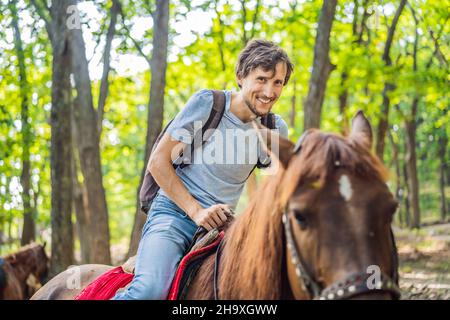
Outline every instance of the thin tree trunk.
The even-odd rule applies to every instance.
[[[447,208],[445,189],[446,185],[446,174],[445,176],[446,168],[446,158],[447,142],[448,144],[447,138],[445,134],[445,130],[442,130],[444,136],[440,137],[439,142],[439,161],[440,159],[439,174],[440,178],[439,181],[440,197],[441,217],[441,221],[446,222],[448,206]]]
[[[72,210],[72,198],[71,163],[72,154],[71,149],[71,100],[70,65],[71,56],[69,47],[68,32],[66,25],[66,13],[71,1],[59,0],[52,2],[51,12],[53,29],[52,36],[53,57],[52,86],[51,131],[51,180],[52,184],[51,201],[51,224],[52,228],[51,263],[51,274],[59,273],[73,263],[73,244],[71,214]]]
[[[395,174],[396,172],[395,181],[395,196],[397,200],[397,201],[401,202],[402,195],[401,186],[401,172],[399,160],[399,149],[397,144],[394,140],[394,138],[391,133],[392,132],[388,132],[389,141],[390,141],[392,149],[392,162],[395,168]],[[398,215],[399,219],[399,223],[402,227],[404,220],[403,222],[402,215],[400,214]]]
[[[346,70],[344,70],[341,75],[341,81],[340,83],[342,92],[339,95],[339,113],[341,117],[342,120],[341,125],[341,131],[343,135],[347,135],[348,131],[348,123],[346,115],[346,110],[348,98],[348,89],[346,86],[346,82],[348,78],[348,74]]]
[[[108,78],[110,70],[110,60],[111,46],[115,33],[118,13],[121,11],[121,5],[118,0],[113,0],[112,6],[110,10],[111,19],[106,38],[106,43],[105,48],[103,54],[103,69],[100,90],[97,113],[98,111],[98,117],[97,128],[99,136],[101,136],[104,111],[107,95],[108,97],[109,83]]]
[[[343,135],[347,135],[349,131],[349,127],[348,120],[346,115],[346,111],[348,100],[348,88],[346,83],[348,79],[348,67],[346,64],[341,74],[341,82],[340,80],[341,92],[338,97],[339,103],[339,112],[342,120],[341,127],[341,131]],[[367,4],[368,0],[363,3],[364,13],[362,18],[360,27],[358,32],[358,14],[359,4],[358,0],[354,1],[352,28],[352,34],[353,38],[352,47],[355,42],[359,46],[362,42],[362,38],[364,31],[365,22],[367,18]]]
[[[80,263],[83,264],[91,263],[90,251],[89,249],[91,241],[89,231],[89,218],[87,204],[85,200],[86,198],[86,193],[84,189],[84,185],[79,182],[77,176],[78,166],[75,164],[76,160],[75,158],[72,160],[73,164],[73,179],[72,177],[73,185],[73,200],[76,218],[76,234],[78,237],[80,245],[81,259]]]
[[[25,58],[22,39],[19,24],[19,17],[17,9],[17,0],[10,0],[9,5],[12,18],[12,25],[14,37],[14,45],[17,57],[19,70],[19,80],[21,103],[21,115],[22,149],[22,170],[21,174],[22,196],[24,215],[23,226],[21,240],[21,245],[25,245],[35,240],[35,222],[32,213],[30,193],[31,189],[30,154],[31,141],[32,139],[31,124],[29,121],[29,87],[27,77]]]
[[[293,82],[293,93],[291,99],[291,108],[290,115],[289,120],[290,118],[290,126],[293,128],[295,128],[296,111],[297,99],[296,90],[297,92],[297,81],[296,77],[294,77]]]
[[[255,37],[256,31],[256,24],[258,20],[259,13],[261,5],[261,0],[257,0],[255,8],[255,10],[252,21],[252,27],[250,37],[250,39],[253,39]]]
[[[297,78],[294,74],[293,80],[292,78],[293,88],[293,93],[291,97],[291,108],[289,118],[289,123],[292,128],[295,128],[296,115],[297,103]],[[292,19],[295,20],[297,16],[297,1],[293,1],[295,2],[290,3],[291,15]],[[292,52],[295,53],[296,51],[296,40],[294,35],[291,40],[292,48]]]
[[[411,227],[414,228],[420,228],[420,218],[419,195],[419,184],[417,176],[416,155],[416,131],[415,116],[417,108],[418,102],[418,98],[413,99],[413,110],[411,119],[406,120],[406,159],[406,163],[408,174],[408,187],[409,191],[408,194],[410,203],[412,207],[413,213],[413,217]]]
[[[331,71],[335,69],[335,66],[330,62],[329,53],[329,39],[336,8],[337,0],[324,0],[320,16],[314,48],[314,60],[312,73],[309,84],[309,89],[304,108],[304,129],[313,128],[311,127],[319,128],[320,126],[321,111],[326,89],[326,85]]]
[[[376,154],[382,161],[383,159],[385,143],[385,138],[389,123],[388,124],[390,104],[388,93],[396,87],[388,81],[384,84],[383,95],[383,100],[382,107],[380,115],[380,120],[377,131]],[[406,3],[406,0],[401,0],[399,6],[396,11],[395,15],[391,24],[388,31],[388,35],[383,54],[382,58],[384,62],[386,67],[392,66],[392,62],[390,56],[390,51],[394,36],[397,24],[404,7]]]
[[[74,76],[77,94],[74,113],[77,126],[78,135],[77,139],[81,170],[83,174],[85,184],[88,196],[88,207],[91,214],[89,223],[90,231],[93,236],[92,241],[90,245],[92,262],[104,264],[111,264],[111,260],[109,242],[110,238],[108,220],[108,213],[105,192],[103,185],[98,128],[97,114],[93,106],[93,99],[84,42],[81,29],[74,28],[70,30],[70,46],[72,53],[72,71]],[[77,0],[72,0],[71,3],[76,4]]]
[[[403,164],[403,172],[405,184],[405,190],[403,198],[404,199],[405,209],[405,216],[404,220],[406,225],[410,228],[411,228],[411,223],[410,204],[410,200],[409,192],[410,194],[408,182],[409,178],[408,177],[408,173],[406,161]]]
[[[240,0],[241,6],[242,12],[241,10],[242,22],[242,38],[244,45],[248,42],[247,32],[245,28],[245,26],[247,22],[247,12],[245,4],[246,4],[246,0]]]
[[[154,23],[153,36],[153,49],[151,61],[151,75],[150,96],[148,108],[147,131],[144,162],[144,167],[141,174],[140,182],[137,194],[137,201],[139,204],[139,192],[143,179],[152,147],[162,128],[164,104],[164,97],[166,78],[167,57],[168,45],[169,21],[169,0],[157,0],[156,7],[153,18]],[[145,221],[146,216],[140,211],[140,207],[138,204],[135,216],[135,220],[130,241],[128,256],[132,256],[136,253],[140,238],[141,231]]]
[[[410,203],[412,205],[413,213],[412,228],[420,228],[420,215],[419,192],[419,183],[417,175],[416,139],[416,124],[417,112],[419,101],[419,96],[416,94],[412,102],[411,113],[409,117],[407,117],[405,122],[406,126],[406,162],[408,173],[408,179]],[[418,68],[417,59],[418,43],[419,39],[418,28],[418,21],[414,9],[410,6],[415,23],[415,34],[413,50],[413,72],[416,73]]]
[[[89,231],[89,224],[90,218],[89,213],[89,209],[87,201],[87,192],[84,184],[81,184],[78,178],[78,174],[80,170],[79,160],[77,156],[77,131],[74,117],[72,114],[72,141],[73,145],[72,152],[72,172],[73,194],[73,201],[76,219],[76,231],[75,233],[78,237],[80,245],[81,257],[81,265],[93,262],[90,256],[90,246],[92,236]]]
[[[214,5],[214,9],[217,16],[217,18],[219,22],[219,28],[220,28],[218,32],[219,34],[219,39],[217,42],[217,44],[219,52],[222,73],[225,74],[226,68],[226,64],[224,54],[224,45],[225,41],[224,30],[224,24],[222,18],[221,12],[219,12],[218,7],[218,0],[215,0]],[[225,80],[222,86],[223,89],[226,89],[227,83]]]

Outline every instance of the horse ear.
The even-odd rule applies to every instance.
[[[260,140],[265,152],[270,155],[272,162],[279,162],[285,169],[294,153],[294,144],[290,140],[285,138],[279,134],[276,130],[271,130],[255,121],[251,122],[258,134],[258,139]]]
[[[365,116],[362,110],[358,110],[358,111],[355,115],[352,120],[352,132],[351,130],[350,138],[354,140],[359,142],[368,149],[371,149],[373,140],[372,129],[370,124],[368,120]]]

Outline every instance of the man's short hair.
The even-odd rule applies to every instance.
[[[261,67],[266,71],[270,70],[275,73],[276,66],[279,62],[283,62],[286,64],[287,70],[286,76],[284,81],[284,85],[287,84],[293,70],[293,66],[286,52],[275,44],[273,42],[261,39],[255,39],[250,41],[240,53],[238,57],[238,61],[236,65],[235,72],[237,77],[245,78],[250,72],[259,67]]]

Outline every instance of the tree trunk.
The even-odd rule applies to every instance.
[[[245,27],[247,22],[247,14],[246,5],[245,7],[246,0],[240,0],[241,6],[242,26],[241,24],[242,30],[242,38],[244,45],[244,47],[247,43],[249,39],[248,40],[247,32]]]
[[[339,113],[341,117],[341,132],[345,137],[349,132],[349,127],[348,120],[346,116],[346,111],[348,100],[348,87],[346,83],[348,79],[348,70],[349,66],[345,65],[341,74],[341,82],[340,80],[341,91],[338,98],[339,102]],[[368,0],[365,0],[364,5],[363,3],[364,12],[359,30],[358,29],[358,18],[359,4],[358,0],[355,0],[353,9],[352,34],[353,38],[352,43],[352,48],[355,43],[359,46],[362,42],[362,38],[364,31],[365,23],[368,16],[367,13],[367,8]]]
[[[87,200],[87,194],[85,186],[78,181],[78,174],[80,171],[79,160],[77,156],[77,131],[74,117],[72,114],[72,141],[73,145],[72,152],[72,172],[73,194],[73,201],[76,219],[76,230],[75,234],[78,235],[79,243],[80,243],[81,259],[80,263],[83,264],[91,263],[92,261],[90,254],[91,235],[89,231],[89,220],[90,222],[89,210]]]
[[[109,231],[107,206],[105,193],[102,180],[102,171],[100,153],[99,136],[97,128],[97,114],[93,106],[93,100],[88,67],[88,62],[86,58],[85,47],[81,29],[74,28],[70,30],[70,46],[72,53],[72,71],[74,76],[77,93],[74,112],[78,134],[77,139],[81,170],[83,174],[87,194],[89,211],[91,213],[89,222],[90,232],[92,236],[90,246],[92,262],[103,264],[111,264],[111,260],[109,242],[110,236]],[[71,3],[76,5],[77,1],[72,0]]]
[[[19,80],[21,103],[21,115],[22,149],[22,170],[21,174],[22,196],[24,215],[23,226],[21,240],[21,246],[25,245],[35,240],[35,222],[33,218],[30,195],[31,187],[30,158],[30,150],[32,137],[31,126],[29,119],[29,87],[27,78],[25,58],[22,39],[18,21],[19,17],[17,10],[17,0],[10,0],[9,5],[12,18],[12,25],[14,37],[14,45],[18,60],[19,74]]]
[[[441,131],[443,131],[443,136],[439,140],[439,161],[440,159],[439,174],[440,177],[439,181],[440,197],[441,217],[441,221],[444,222],[446,221],[448,207],[447,207],[445,191],[446,183],[446,174],[445,176],[446,168],[446,153],[448,140],[447,139],[445,129]]]
[[[412,110],[412,114],[411,118],[406,120],[406,164],[408,173],[408,177],[409,201],[412,207],[413,213],[413,217],[411,227],[414,228],[420,228],[420,218],[419,195],[419,184],[417,176],[416,155],[416,126],[415,122],[418,102],[418,97],[413,100]]]
[[[336,8],[337,0],[324,0],[320,16],[314,48],[314,60],[312,73],[309,84],[309,89],[304,108],[304,129],[313,128],[311,127],[319,128],[320,126],[321,111],[329,75],[335,67],[330,61],[329,54],[329,39]]]
[[[136,253],[140,238],[141,231],[144,224],[146,216],[140,211],[139,200],[139,192],[143,179],[152,147],[162,128],[164,104],[164,96],[166,77],[168,43],[169,21],[169,1],[157,0],[156,9],[153,18],[154,23],[153,32],[153,49],[151,63],[151,75],[150,96],[148,108],[147,131],[145,150],[144,165],[141,175],[140,183],[137,193],[137,200],[138,204],[135,216],[135,220],[130,241],[128,256],[132,256]]]
[[[297,100],[296,89],[297,91],[297,80],[295,77],[293,80],[293,93],[291,99],[291,107],[289,121],[291,127],[295,129],[296,110]]]
[[[64,0],[52,1],[51,13],[53,29],[52,36],[53,59],[52,82],[52,103],[50,125],[51,123],[51,183],[52,187],[51,196],[51,224],[52,230],[51,268],[50,273],[54,275],[64,270],[73,263],[73,244],[71,214],[72,210],[71,151],[71,95],[70,72],[70,53],[68,35],[68,31],[66,27],[66,12],[70,1]]]
[[[344,136],[348,134],[349,130],[348,126],[348,122],[346,116],[346,112],[345,112],[347,104],[348,98],[348,90],[346,86],[346,81],[348,77],[348,74],[346,70],[344,70],[341,75],[341,92],[339,95],[339,113],[341,117],[341,131]]]
[[[110,10],[111,19],[106,38],[106,43],[105,48],[103,54],[103,70],[101,82],[100,91],[98,102],[98,115],[97,128],[99,137],[101,136],[102,128],[102,124],[106,99],[108,95],[109,87],[109,82],[108,78],[110,70],[110,56],[112,41],[114,37],[116,28],[117,18],[118,15],[121,10],[121,5],[117,0],[113,0],[112,6]]]
[[[397,144],[394,140],[394,138],[390,132],[388,132],[389,141],[390,141],[392,149],[392,162],[395,168],[395,174],[396,172],[395,181],[395,196],[398,202],[401,203],[402,198],[403,194],[401,184],[401,172],[399,158],[399,149]],[[398,213],[398,217],[400,226],[403,226],[404,220],[403,222],[402,215]],[[388,166],[391,167],[393,166]]]
[[[405,161],[403,165],[403,172],[405,184],[405,190],[403,198],[404,199],[405,207],[405,215],[404,220],[406,225],[410,228],[411,227],[411,223],[410,204],[410,198],[409,194],[410,192],[408,182],[409,178],[408,177],[408,173],[406,161]]]
[[[380,115],[380,120],[377,131],[376,154],[382,161],[383,159],[385,143],[385,138],[389,123],[389,118],[390,100],[388,95],[390,91],[396,87],[388,81],[384,84],[383,96],[383,100],[382,107]],[[393,40],[396,27],[400,16],[406,3],[406,0],[401,0],[400,4],[396,11],[395,15],[391,24],[388,31],[388,35],[382,58],[386,66],[388,67],[392,65],[392,62],[390,56],[390,50]]]
[[[224,31],[224,24],[222,18],[222,14],[218,9],[218,0],[214,0],[214,8],[219,24],[219,31],[218,29],[219,38],[217,41],[217,45],[219,53],[221,66],[222,73],[225,74],[226,69],[226,65],[224,53],[225,40]],[[227,85],[227,81],[223,81],[225,82],[223,83],[221,88],[226,89]]]

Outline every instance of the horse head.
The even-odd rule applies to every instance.
[[[371,153],[372,139],[371,125],[360,110],[353,119],[351,134],[346,137],[324,133],[315,129],[307,130],[297,144],[293,144],[279,136],[279,156],[275,157],[283,171],[282,178],[281,206],[284,229],[288,280],[293,296],[298,299],[380,299],[399,298],[397,252],[391,228],[391,223],[398,204],[386,185],[387,171],[378,158]]]

